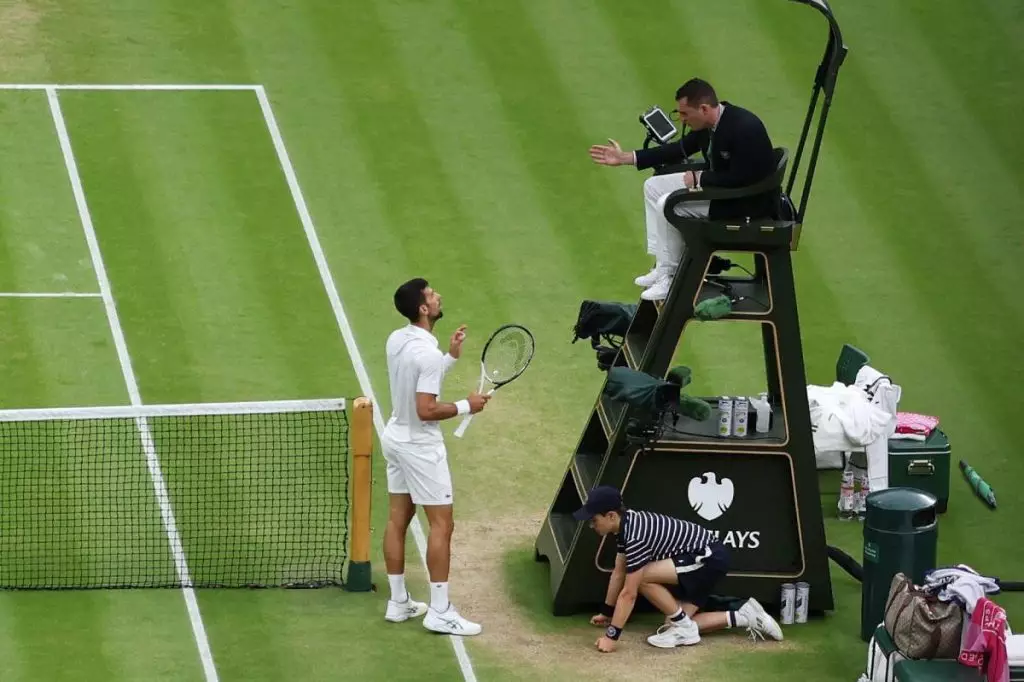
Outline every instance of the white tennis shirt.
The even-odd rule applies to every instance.
[[[386,427],[389,436],[397,442],[434,444],[444,442],[438,421],[423,421],[418,417],[416,407],[416,392],[423,392],[440,396],[443,378],[456,359],[440,351],[437,338],[430,332],[415,325],[410,324],[391,332],[386,343],[386,352],[392,407],[392,413]]]

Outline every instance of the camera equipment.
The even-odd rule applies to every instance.
[[[627,440],[633,444],[644,446],[652,441],[659,439],[664,432],[666,412],[671,414],[673,426],[678,421],[682,377],[672,381],[663,380],[644,373],[620,366],[608,368],[608,378],[603,393],[612,400],[624,403],[633,408],[627,427]]]

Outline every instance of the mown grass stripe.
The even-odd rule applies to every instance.
[[[66,184],[66,173],[54,133],[45,92],[2,92],[0,96],[0,152],[9,164],[0,177],[0,237],[6,240],[10,260],[0,272],[0,292],[55,291],[96,291],[96,285],[89,261],[81,244],[81,231],[70,194],[60,191]]]
[[[565,216],[543,211],[537,196],[551,178],[549,173],[530,172],[538,155],[524,152],[504,114],[503,105],[509,103],[501,84],[488,78],[467,38],[471,31],[461,23],[451,3],[440,3],[423,10],[390,11],[387,5],[380,5],[381,20],[393,37],[396,56],[405,70],[414,98],[421,103],[425,129],[435,148],[444,150],[439,169],[452,186],[461,188],[457,195],[459,213],[474,217],[463,229],[475,233],[494,263],[493,279],[498,288],[487,293],[507,300],[509,313],[535,327],[557,321],[543,315],[550,309],[533,305],[520,295],[524,286],[524,265],[530,268],[530,287],[549,286],[556,297],[576,290],[595,273],[574,260],[579,237],[566,227]]]
[[[520,59],[536,59],[536,70],[522,70],[508,62],[505,70],[514,80],[526,79],[522,90],[540,94],[531,110],[520,112],[524,124],[540,127],[532,136],[564,170],[561,175],[575,178],[574,185],[588,188],[575,190],[571,197],[594,215],[598,224],[607,225],[605,240],[614,235],[618,248],[617,263],[628,253],[636,271],[624,278],[626,285],[653,263],[645,251],[642,184],[647,175],[628,166],[611,168],[595,165],[587,154],[591,144],[608,144],[608,137],[619,142],[626,151],[642,146],[645,133],[637,118],[654,101],[664,101],[665,89],[655,91],[645,90],[641,74],[618,41],[605,16],[591,3],[570,1],[553,3],[517,2],[505,4],[510,29],[523,52]],[[538,110],[551,118],[542,129]],[[544,80],[538,80],[538,74],[548,74]]]
[[[872,28],[893,47],[888,51],[868,50],[852,66],[866,69],[866,78],[879,101],[887,103],[893,115],[885,122],[907,142],[903,149],[888,156],[902,165],[914,159],[902,181],[931,187],[939,224],[948,226],[950,233],[959,233],[958,244],[974,255],[977,280],[994,289],[993,295],[1002,296],[1005,310],[1019,318],[1012,323],[1019,329],[1024,323],[1024,303],[1008,292],[1024,286],[1024,278],[1007,246],[1024,246],[1019,227],[1019,217],[1024,211],[1024,200],[1014,179],[1021,177],[1021,161],[1007,165],[990,128],[969,107],[960,112],[952,126],[947,106],[927,107],[906,102],[929,102],[944,103],[957,101],[963,89],[957,87],[935,52],[920,38],[921,32],[914,19],[895,4],[890,7],[886,22]]]
[[[986,2],[966,4],[947,3],[941,12],[935,12],[935,3],[930,0],[910,0],[894,5],[903,26],[910,28],[919,52],[927,54],[944,76],[945,96],[950,98],[941,109],[947,130],[941,145],[949,150],[952,164],[960,168],[986,167],[989,161],[997,160],[997,171],[1010,173],[1009,181],[1019,187],[1024,181],[1024,140],[1014,119],[1002,113],[1019,109],[1024,102],[1019,85],[1024,59],[1021,37],[1024,33],[1024,13],[1018,23],[1020,30],[1010,41],[982,9]],[[975,158],[975,147],[979,142],[984,146],[986,158]],[[965,51],[951,50],[949,45],[964,45]],[[967,102],[976,98],[979,106],[970,106]]]
[[[399,283],[414,276],[426,276],[440,292],[448,291],[449,300],[456,298],[453,293],[468,281],[479,281],[486,289],[497,264],[477,235],[465,227],[481,220],[478,216],[466,215],[457,198],[463,189],[452,185],[451,180],[438,172],[447,151],[437,147],[428,130],[422,104],[415,96],[407,75],[396,54],[394,40],[375,12],[350,13],[336,9],[338,17],[319,16],[311,26],[325,52],[334,63],[335,85],[345,93],[344,105],[353,124],[352,134],[360,136],[373,183],[385,191],[386,228],[397,235],[401,249],[407,252],[415,269],[401,275],[379,300],[384,304]],[[434,264],[441,252],[459,254],[443,269]],[[500,299],[494,299],[495,312],[503,312],[504,306]]]
[[[111,657],[108,642],[108,614],[104,613],[102,593],[94,592],[78,595],[69,602],[65,593],[45,593],[4,595],[12,606],[15,646],[20,654],[24,680],[91,680],[95,681],[117,679],[118,667],[116,660]]]

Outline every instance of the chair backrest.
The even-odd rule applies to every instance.
[[[861,368],[868,364],[870,359],[869,356],[859,349],[849,344],[844,344],[838,359],[836,366],[836,381],[840,382],[848,386],[853,385],[856,381],[857,375]]]

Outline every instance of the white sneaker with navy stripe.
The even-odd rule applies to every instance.
[[[767,636],[777,641],[783,641],[783,632],[778,624],[755,599],[751,598],[736,612],[746,619],[748,631],[752,640],[756,640],[759,635],[762,640]]]
[[[401,602],[397,602],[389,599],[386,610],[385,619],[390,622],[401,622],[424,615],[428,607],[426,603],[414,601],[408,595],[405,601]]]
[[[483,630],[480,625],[467,620],[460,616],[454,607],[450,604],[445,612],[438,612],[430,606],[423,621],[423,627],[436,633],[466,636],[478,635]]]

